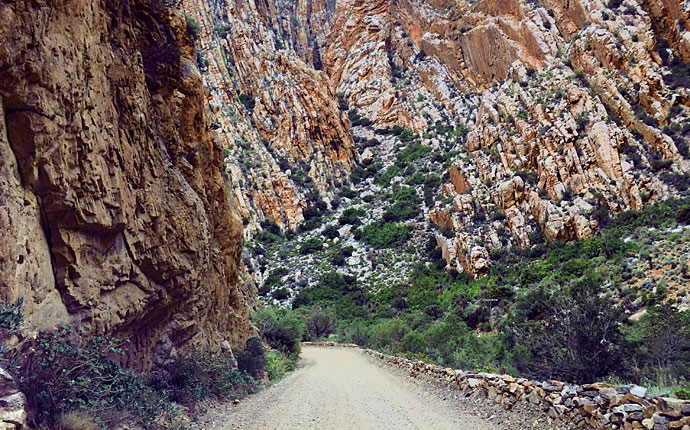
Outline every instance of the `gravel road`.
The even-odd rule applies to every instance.
[[[461,409],[458,401],[411,383],[408,379],[385,368],[379,367],[360,351],[347,348],[317,347],[303,347],[302,359],[297,370],[284,380],[255,395],[244,400],[238,405],[227,404],[214,408],[198,421],[202,430],[251,429],[310,429],[319,430],[334,429],[341,430],[432,429],[436,430],[451,429],[494,430],[490,424],[477,416],[469,415]]]

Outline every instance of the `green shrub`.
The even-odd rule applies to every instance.
[[[402,339],[401,344],[401,349],[407,353],[416,354],[421,354],[425,352],[427,348],[427,342],[424,336],[416,331],[413,330],[405,335]]]
[[[690,311],[679,312],[675,306],[666,300],[665,293],[655,305],[648,306],[646,313],[626,329],[626,338],[630,345],[634,366],[629,367],[633,369],[632,376],[638,378],[645,377],[658,380],[665,376],[679,377],[687,376],[687,369],[690,369]]]
[[[667,170],[672,164],[672,160],[667,160],[657,159],[655,160],[651,160],[650,164],[652,169],[652,171],[657,172],[663,170]]]
[[[8,337],[16,333],[23,320],[23,298],[19,298],[16,303],[12,304],[3,303],[0,307],[0,361],[6,351],[6,349],[4,342]]]
[[[323,229],[322,236],[327,239],[334,239],[339,236],[338,228],[334,225],[330,225]]]
[[[290,297],[290,293],[288,289],[284,287],[282,287],[273,291],[271,295],[275,300],[279,300],[280,301],[288,299]]]
[[[228,34],[230,31],[231,27],[228,25],[219,25],[214,28],[215,33],[221,38],[225,39]]]
[[[436,192],[440,186],[442,182],[441,177],[435,174],[427,176],[424,182],[423,187],[424,201],[426,206],[429,208],[433,207],[434,203],[434,199]]]
[[[304,322],[292,311],[287,309],[263,308],[252,314],[252,320],[271,347],[280,351],[291,358],[296,358],[301,351],[300,342],[304,332]]]
[[[362,241],[371,246],[378,248],[391,248],[402,245],[408,239],[410,234],[408,226],[402,226],[395,223],[380,221],[376,221],[365,226],[362,230]]]
[[[404,150],[400,152],[396,156],[396,161],[395,165],[401,168],[405,168],[410,163],[417,160],[422,157],[430,153],[432,149],[428,146],[423,145],[419,143],[410,143]]]
[[[383,171],[377,176],[374,183],[382,187],[386,187],[390,185],[390,181],[396,176],[400,173],[400,169],[397,165],[393,165],[384,171]]]
[[[53,332],[41,335],[35,342],[33,354],[25,359],[19,380],[20,389],[26,395],[29,408],[36,411],[35,424],[54,425],[57,417],[76,409],[92,412],[97,417],[105,419],[111,411],[123,411],[133,414],[142,423],[147,425],[151,423],[160,415],[171,410],[172,406],[166,397],[152,390],[139,375],[120,366],[115,360],[124,355],[123,348],[128,342],[112,338],[99,336],[83,341],[77,341],[70,327],[63,327]]]
[[[528,286],[535,283],[539,282],[551,274],[553,267],[551,263],[545,262],[535,261],[529,266],[524,269],[520,275],[520,282],[522,286]]]
[[[189,35],[195,40],[198,40],[200,37],[200,33],[199,35],[200,28],[198,24],[194,18],[186,14],[184,14],[185,21],[186,25],[186,30]]]
[[[690,205],[685,205],[681,207],[680,207],[677,213],[676,218],[677,222],[681,224],[684,224],[689,225],[690,223]]]
[[[303,255],[309,254],[323,249],[323,243],[321,239],[317,238],[310,238],[301,244],[299,249],[299,253]]]
[[[584,383],[591,383],[620,368],[623,355],[624,340],[621,327],[625,320],[624,310],[601,294],[600,279],[596,274],[588,273],[565,291],[553,290],[548,309],[544,309],[543,320],[513,321],[513,330],[516,346],[529,349],[528,365],[522,369],[526,375],[536,378],[553,378],[569,382]]]
[[[364,209],[346,208],[342,213],[338,221],[339,225],[360,225],[361,223],[360,219],[365,213]]]
[[[315,341],[327,338],[337,330],[337,321],[336,316],[332,309],[325,309],[318,305],[312,307],[310,311],[306,316],[306,328],[304,334],[304,340],[309,341]]]
[[[329,261],[330,261],[332,265],[339,267],[344,266],[346,262],[346,257],[343,255],[339,253],[332,255]]]
[[[674,396],[679,399],[688,400],[690,400],[690,384],[687,384],[682,387],[677,388],[674,392]]]
[[[402,221],[414,218],[421,212],[419,205],[421,201],[414,188],[405,186],[402,187],[396,186],[393,193],[393,199],[395,203],[387,208],[383,215],[383,220],[387,222],[393,222]]]
[[[245,348],[241,353],[237,355],[237,359],[238,369],[244,372],[255,379],[260,381],[264,376],[265,370],[267,363],[266,353],[263,344],[259,338],[254,337],[247,340]]]
[[[245,94],[240,94],[239,96],[239,100],[250,113],[254,111],[255,105],[255,99],[251,95]]]
[[[265,369],[269,380],[274,381],[281,379],[288,373],[295,369],[295,361],[287,357],[279,351],[273,350],[266,355],[267,364]]]
[[[253,378],[235,368],[232,358],[219,353],[213,353],[209,351],[204,353],[195,352],[179,357],[171,367],[166,377],[156,382],[157,388],[164,392],[168,392],[171,399],[184,405],[192,405],[211,396],[222,398],[230,396],[235,398],[244,396],[256,391],[256,384]]]
[[[402,350],[402,341],[410,331],[409,326],[401,319],[384,319],[378,321],[369,328],[369,334],[370,340],[369,344],[372,348],[382,350],[393,352]]]

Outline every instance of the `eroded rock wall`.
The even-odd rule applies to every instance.
[[[180,6],[200,24],[197,60],[210,93],[207,103],[212,115],[212,136],[225,151],[225,159],[240,213],[246,220],[248,239],[264,217],[274,220],[283,228],[297,229],[314,197],[327,199],[329,209],[358,161],[381,162],[386,169],[403,144],[357,150],[351,134],[371,142],[377,128],[406,127],[414,132],[418,141],[449,161],[434,207],[425,212],[428,220],[453,231],[452,237],[437,236],[449,266],[479,276],[488,269],[490,251],[505,246],[529,246],[544,237],[549,241],[582,239],[597,233],[599,226],[595,213],[603,209],[616,213],[682,194],[682,180],[690,170],[688,158],[688,93],[679,72],[688,55],[688,3],[635,1],[504,1],[330,0],[270,1],[184,0]],[[454,131],[442,137],[439,128]]]
[[[330,200],[347,179],[351,168],[357,157],[347,118],[340,111],[335,91],[322,67],[321,53],[316,44],[325,38],[334,9],[334,2],[303,1],[296,3],[278,1],[258,2],[239,0],[184,0],[181,4],[182,9],[199,24],[198,57],[203,66],[203,79],[210,92],[208,100],[215,138],[225,150],[225,157],[241,216],[247,219],[250,232],[264,218],[271,219],[283,227],[293,229],[304,219],[303,212],[314,197],[313,191]]]
[[[188,347],[228,349],[242,347],[249,328],[249,293],[237,282],[243,236],[241,221],[232,205],[221,151],[207,133],[208,122],[203,109],[205,93],[182,15],[169,9],[162,1],[72,0],[11,2],[0,3],[0,263],[0,294],[3,301],[25,297],[24,336],[64,323],[72,323],[81,334],[106,333],[131,339],[130,366],[148,369],[156,359]]]

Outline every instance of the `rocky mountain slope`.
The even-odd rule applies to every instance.
[[[388,219],[395,223],[407,222],[416,247],[434,236],[449,267],[478,277],[488,270],[490,251],[509,246],[524,247],[542,241],[568,241],[595,236],[603,216],[687,193],[690,128],[688,105],[690,34],[686,28],[689,6],[680,2],[578,1],[573,3],[526,1],[344,1],[255,2],[186,0],[180,5],[199,26],[198,60],[206,86],[210,88],[209,108],[214,112],[218,138],[226,148],[226,161],[245,222],[247,237],[265,249],[248,253],[246,260],[259,283],[270,274],[262,256],[270,246],[254,234],[265,217],[285,229],[308,230],[323,223],[314,221],[314,212],[330,212],[326,219],[336,220],[346,208],[364,210],[363,224],[378,222],[395,201],[395,183],[412,186],[417,197],[399,204],[418,206],[414,213]],[[367,256],[378,248],[354,238],[341,237],[356,249],[348,264],[368,265]],[[412,249],[406,258],[399,246],[396,260],[413,260],[425,250]]]
[[[24,297],[23,338],[72,322],[82,335],[105,334],[132,339],[127,364],[142,369],[182,348],[242,348],[249,329],[249,296],[244,284],[237,283],[243,237],[240,219],[228,194],[221,150],[208,134],[209,121],[204,112],[205,92],[193,59],[194,49],[182,14],[157,1],[4,2],[0,5],[0,267],[0,296],[5,303]]]

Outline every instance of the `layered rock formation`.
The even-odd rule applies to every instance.
[[[533,2],[365,1],[267,3],[191,0],[181,6],[200,23],[205,82],[211,89],[210,105],[216,116],[219,139],[228,148],[226,161],[234,179],[235,193],[251,228],[265,216],[293,230],[302,219],[311,194],[301,179],[307,174],[315,183],[320,195],[333,198],[356,158],[345,117],[337,109],[336,93],[341,106],[355,122],[355,129],[401,126],[419,133],[434,151],[455,153],[448,181],[437,194],[452,201],[436,206],[428,216],[440,227],[451,227],[456,237],[437,237],[450,265],[477,275],[486,270],[489,249],[507,245],[527,246],[543,236],[549,241],[582,239],[596,233],[599,224],[593,213],[603,207],[612,212],[638,208],[649,202],[677,195],[690,167],[687,157],[687,92],[684,78],[688,39],[686,5],[640,2]],[[365,160],[388,159],[391,148],[369,148]],[[456,131],[469,129],[471,133],[435,138],[440,124]]]
[[[357,156],[349,129],[349,121],[340,112],[335,92],[321,66],[320,53],[313,45],[321,39],[333,12],[332,5],[305,3],[296,4],[270,1],[265,3],[228,0],[184,0],[181,5],[187,14],[198,23],[200,36],[198,54],[203,65],[204,81],[210,91],[209,104],[216,141],[226,149],[226,160],[242,218],[248,218],[251,231],[264,217],[273,220],[283,227],[293,229],[304,219],[303,213],[316,194],[329,198],[346,181],[351,167]]]
[[[221,151],[208,134],[208,121],[203,109],[205,94],[193,57],[194,50],[183,17],[159,1],[95,2],[75,0],[60,2],[12,2],[0,4],[0,235],[0,296],[4,302],[25,297],[24,338],[63,323],[72,323],[82,335],[105,333],[132,339],[128,365],[148,369],[156,359],[189,347],[207,349],[242,347],[249,328],[249,296],[245,286],[237,283],[243,237],[241,221],[232,205]]]

